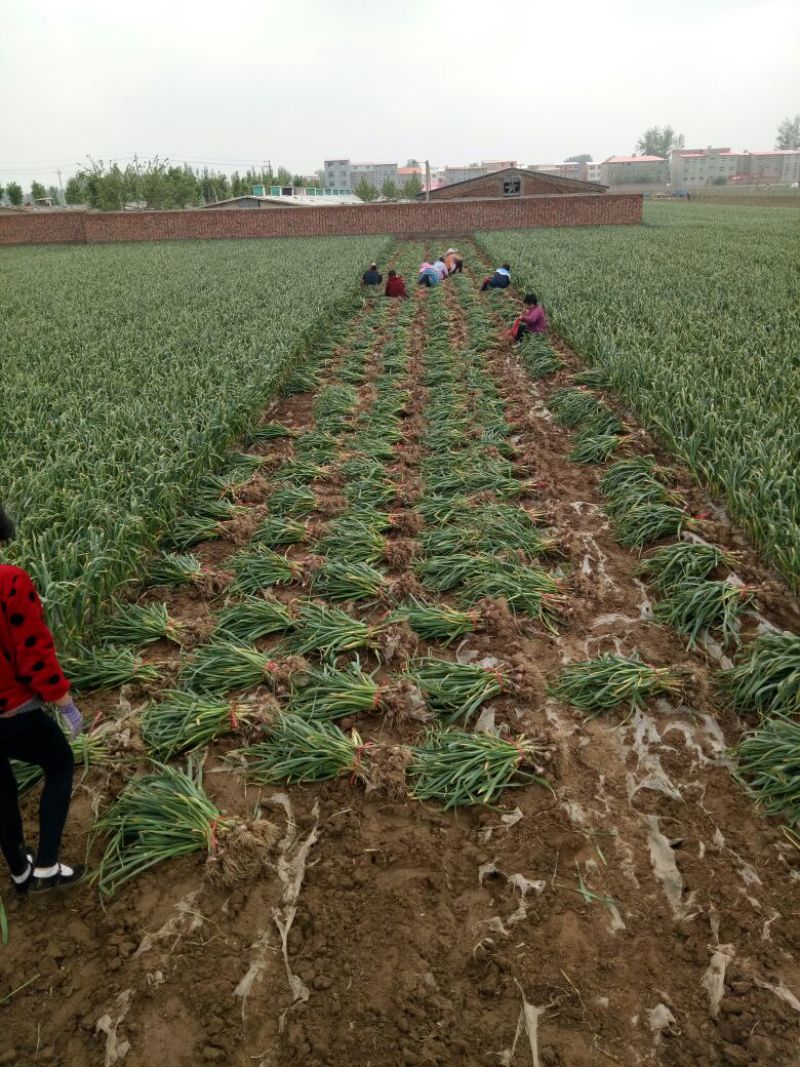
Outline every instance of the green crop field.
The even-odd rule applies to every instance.
[[[722,493],[731,515],[747,526],[763,550],[795,586],[800,580],[800,213],[792,210],[647,204],[644,227],[543,230],[479,234],[479,243],[495,260],[508,260],[515,266],[515,284],[522,290],[534,289],[546,305],[556,328],[580,355],[608,371],[612,383],[647,427],[655,429],[696,474]]]
[[[122,245],[99,248],[52,247],[7,249],[0,251],[0,343],[4,413],[0,449],[0,496],[18,519],[20,538],[15,559],[31,570],[47,598],[49,615],[63,640],[73,640],[115,586],[134,572],[142,557],[175,518],[201,476],[216,464],[227,446],[271,393],[293,356],[350,303],[363,265],[381,250],[382,238],[321,239]]]
[[[71,741],[80,777],[64,843],[65,860],[86,856],[91,881],[47,916],[0,885],[0,997],[8,1062],[107,1063],[118,1037],[132,1067],[163,1053],[165,1010],[187,1047],[173,1062],[386,1064],[519,1063],[541,1024],[543,1063],[571,1063],[787,1063],[796,1059],[798,974],[791,961],[800,927],[785,899],[800,860],[800,643],[790,598],[698,488],[614,408],[610,385],[722,491],[789,575],[797,579],[797,274],[787,213],[668,205],[648,211],[649,226],[481,235],[493,258],[511,260],[518,288],[483,293],[484,256],[465,240],[463,270],[430,289],[413,284],[418,266],[440,242],[341,239],[22,249],[0,251],[0,332],[5,416],[0,455],[0,496],[22,520],[12,556],[34,571],[87,731]],[[523,287],[534,286],[588,368],[546,335],[508,342]],[[359,274],[373,255],[407,277],[410,300],[358,291]],[[15,759],[12,768],[32,830],[41,767]],[[749,1049],[746,1058],[717,1054],[732,1046],[721,1026]],[[655,1035],[654,1014],[680,1023]],[[721,1005],[710,996],[728,962]]]

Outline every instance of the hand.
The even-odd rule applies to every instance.
[[[77,738],[83,732],[83,716],[71,698],[66,704],[58,708],[59,712],[63,717],[68,727],[71,739]]]

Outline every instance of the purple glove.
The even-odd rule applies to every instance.
[[[70,735],[73,740],[83,732],[83,716],[71,698],[66,705],[58,707],[58,712],[62,715],[70,731]]]

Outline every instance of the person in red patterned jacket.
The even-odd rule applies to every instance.
[[[82,716],[70,696],[69,687],[56,655],[53,637],[46,623],[40,598],[28,574],[23,569],[0,562],[0,848],[9,866],[17,893],[38,892],[77,884],[86,873],[83,865],[73,868],[59,862],[60,844],[71,799],[74,762],[72,751],[63,731],[45,708],[46,703],[55,705],[73,739],[82,731]],[[14,759],[40,766],[45,774],[39,810],[39,839],[37,857],[25,847],[16,781],[9,760]],[[12,539],[15,525],[0,506],[0,547]]]

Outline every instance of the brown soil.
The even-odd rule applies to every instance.
[[[364,657],[365,669],[380,671],[380,707],[351,721],[375,751],[370,790],[348,779],[317,785],[258,789],[221,757],[239,743],[235,738],[213,745],[205,767],[205,789],[225,814],[264,821],[259,865],[247,838],[233,848],[228,870],[207,875],[202,854],[169,862],[134,880],[102,907],[92,886],[55,898],[12,900],[4,893],[11,936],[1,950],[3,1032],[0,1063],[143,1067],[157,1061],[177,1067],[216,1062],[234,1067],[347,1067],[541,1065],[546,1067],[764,1065],[786,1067],[800,1063],[800,915],[795,901],[800,855],[775,821],[763,819],[731,776],[726,753],[741,725],[714,697],[716,664],[702,653],[688,653],[676,634],[652,622],[647,590],[634,577],[638,558],[615,542],[598,493],[598,470],[569,463],[570,436],[551,423],[543,402],[554,384],[529,382],[514,353],[500,346],[485,356],[515,428],[518,471],[541,484],[531,510],[546,512],[564,549],[569,609],[557,636],[491,602],[480,605],[481,628],[448,648],[420,643],[418,652],[507,667],[511,684],[481,712],[480,724],[536,739],[542,751],[534,772],[550,782],[507,791],[497,809],[463,808],[449,813],[404,797],[401,772],[409,746],[420,742],[426,711],[413,685],[401,683],[373,656]],[[548,698],[547,682],[563,662],[615,650],[686,669],[686,701],[588,720]],[[122,772],[91,771],[77,786],[65,842],[65,859],[82,856],[97,807],[122,787]],[[700,511],[711,506],[730,543],[744,552],[742,576],[766,581],[769,573],[705,493],[678,477]],[[206,620],[222,601],[187,588],[163,596],[176,620]],[[83,709],[123,720],[137,711],[131,686],[116,694],[91,694]],[[270,406],[269,416],[302,430],[313,424],[310,398],[293,397]],[[411,346],[414,375],[421,372],[426,300],[440,295],[416,290]],[[440,293],[457,320],[453,342],[468,343],[453,281]],[[236,547],[215,541],[196,550],[204,561],[219,567]],[[774,591],[774,621],[795,619],[792,599],[775,583]],[[419,524],[404,510],[393,518],[402,537],[415,538]],[[403,626],[391,634],[400,657],[418,640]],[[35,797],[25,799],[26,824],[33,830]]]

